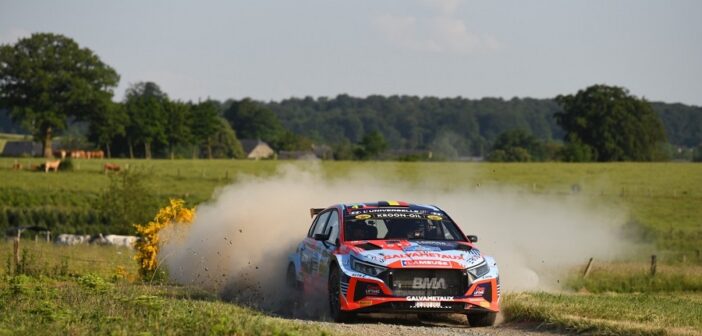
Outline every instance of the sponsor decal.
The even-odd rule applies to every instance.
[[[401,208],[375,208],[373,209],[366,209],[350,211],[350,215],[364,214],[373,213],[408,213],[421,214],[425,214],[428,212],[425,210],[416,210]]]
[[[370,286],[365,289],[365,294],[371,296],[376,296],[380,294],[381,292],[380,288],[376,287],[370,287]]]
[[[405,299],[408,301],[453,301],[454,298],[451,296],[407,296]]]
[[[441,248],[440,248],[436,246],[423,246],[423,244],[421,245],[415,245],[404,248],[404,251],[441,251]]]
[[[415,251],[413,252],[409,252],[397,254],[387,255],[383,257],[387,260],[392,259],[402,259],[425,258],[440,259],[459,260],[463,259],[463,254],[455,255],[424,251]]]
[[[401,262],[403,267],[416,267],[420,266],[427,267],[425,266],[436,267],[448,267],[451,265],[449,261],[441,260],[402,260]]]
[[[358,214],[360,215],[356,215],[355,218],[359,220],[365,220],[371,218],[371,215],[369,214]]]
[[[414,306],[410,306],[410,308],[419,308],[417,309],[426,308],[449,308],[447,307],[443,307],[441,306],[441,302],[432,301],[426,302],[421,301],[419,302],[415,302]]]
[[[434,215],[427,215],[426,218],[433,221],[440,221],[444,219],[440,216]]]
[[[425,245],[429,245],[448,246],[453,247],[457,244],[453,242],[438,241],[434,241],[426,240],[428,241],[423,241],[419,242],[420,244]]]
[[[413,278],[412,289],[446,289],[447,287],[446,282],[444,278],[438,278],[418,277]]]
[[[485,292],[485,288],[481,286],[476,288],[472,295],[475,296],[483,296],[484,292]]]
[[[361,307],[368,306],[372,305],[373,303],[372,301],[364,300],[360,301],[359,300],[359,304]]]
[[[379,219],[398,218],[399,218],[421,219],[423,215],[413,213],[375,213],[373,217]]]

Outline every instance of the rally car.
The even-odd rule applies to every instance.
[[[321,293],[328,298],[330,317],[338,322],[351,320],[357,313],[416,313],[424,315],[438,313],[465,313],[470,326],[493,326],[500,302],[500,288],[497,264],[493,258],[482,254],[475,246],[478,237],[471,235],[466,236],[445,212],[435,206],[410,204],[405,202],[388,201],[381,202],[333,205],[325,209],[310,209],[313,220],[306,237],[289,257],[286,279],[290,290],[301,292],[303,297],[313,298]]]

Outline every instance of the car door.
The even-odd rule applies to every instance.
[[[337,248],[338,242],[340,222],[339,214],[338,210],[334,209],[329,212],[330,215],[322,232],[329,235],[325,241],[317,241],[317,247],[319,251],[319,257],[314,267],[317,271],[315,274],[315,281],[321,285],[326,285],[328,277],[329,267],[331,260],[335,257],[334,253]]]
[[[318,270],[320,254],[320,242],[314,239],[314,234],[322,233],[331,212],[327,211],[316,216],[315,220],[300,248],[301,266],[302,275],[304,283],[314,285],[316,281]]]

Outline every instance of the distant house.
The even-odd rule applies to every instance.
[[[271,147],[266,143],[260,140],[246,139],[242,139],[240,142],[247,158],[250,159],[264,159],[274,157],[275,153]]]

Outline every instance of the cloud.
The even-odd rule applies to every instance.
[[[7,30],[0,31],[0,44],[13,44],[17,42],[20,38],[27,37],[31,35],[30,31],[20,28],[11,28]]]
[[[462,20],[448,16],[442,15],[426,18],[420,18],[413,16],[382,15],[375,18],[375,26],[390,42],[402,48],[421,52],[454,53],[466,54],[485,51],[491,51],[499,48],[500,44],[494,37],[475,33],[470,31]]]

